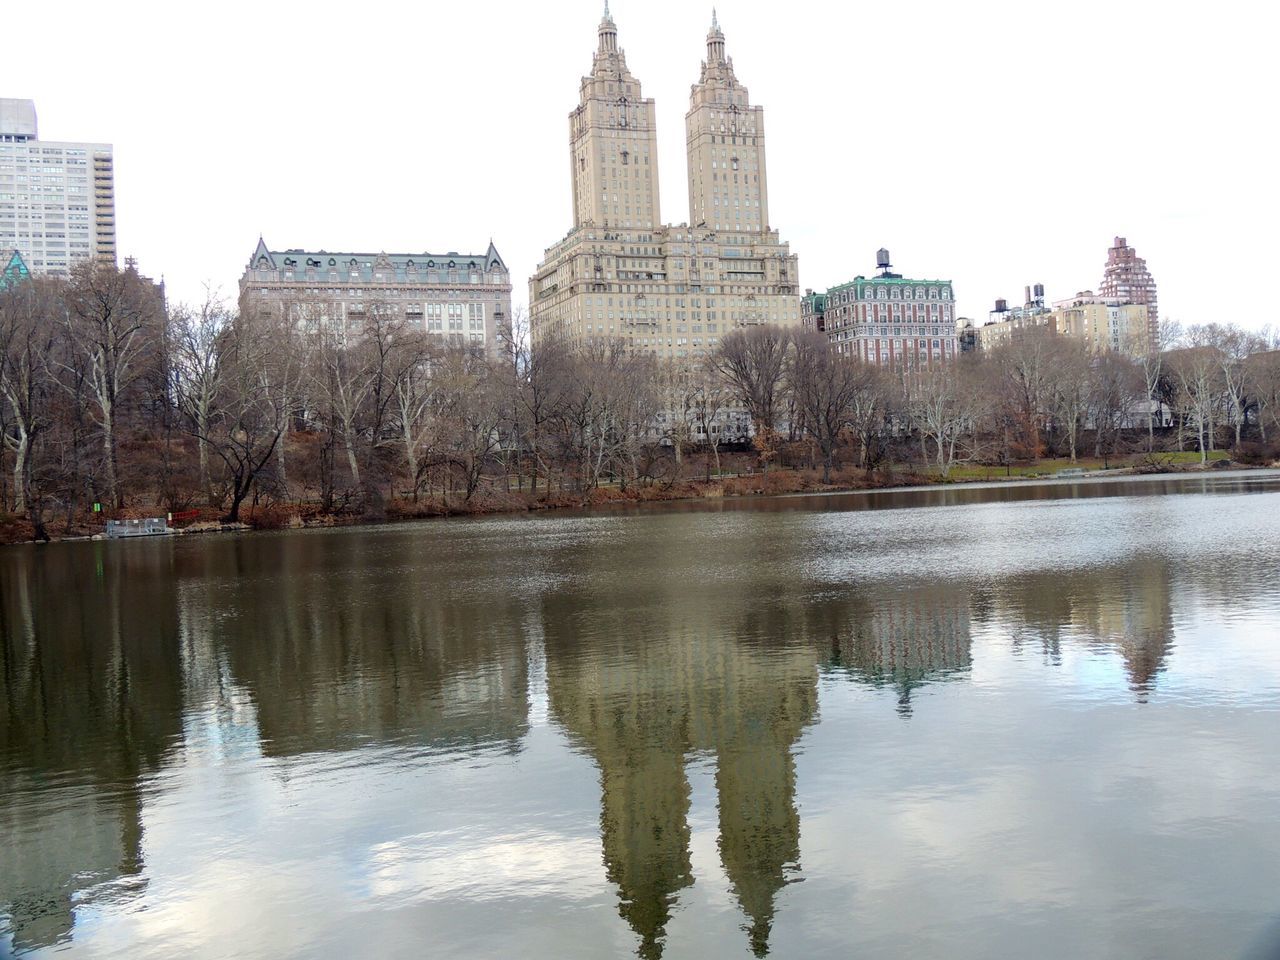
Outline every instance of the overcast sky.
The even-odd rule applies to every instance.
[[[719,16],[739,79],[766,110],[771,218],[799,257],[801,286],[821,289],[873,270],[875,249],[890,247],[896,268],[908,276],[952,279],[962,314],[983,320],[996,296],[1020,302],[1024,285],[1043,281],[1052,300],[1097,286],[1112,237],[1123,234],[1147,260],[1158,284],[1161,314],[1187,322],[1234,319],[1256,326],[1274,322],[1267,295],[1249,285],[1270,280],[1280,251],[1276,242],[1277,13],[1261,3],[934,1],[877,4],[719,0]],[[36,99],[42,138],[114,142],[120,250],[149,274],[165,276],[173,299],[198,299],[207,280],[231,297],[260,232],[271,247],[396,252],[482,252],[492,236],[512,271],[517,304],[544,248],[564,236],[571,222],[567,118],[591,61],[602,4],[593,0],[489,0],[485,3],[115,3],[67,0],[50,23],[0,57],[0,95]],[[674,0],[613,0],[613,12],[630,68],[657,103],[664,221],[688,220],[683,116],[703,58],[711,6]]]

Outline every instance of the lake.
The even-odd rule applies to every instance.
[[[1194,477],[1001,485],[684,504],[346,529],[16,547],[0,550],[0,954],[86,958],[497,957],[1239,958],[1280,914],[1280,475],[1242,473]]]

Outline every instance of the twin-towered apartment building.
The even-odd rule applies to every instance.
[[[629,70],[607,2],[590,73],[581,80],[579,105],[569,114],[573,226],[566,237],[548,249],[529,284],[530,321],[533,344],[558,335],[574,343],[607,338],[662,357],[691,357],[707,352],[729,331],[749,325],[771,323],[793,326],[799,323],[798,262],[769,220],[764,108],[751,103],[748,90],[739,83],[714,12],[698,82],[692,88],[686,122],[689,222],[675,225],[661,223],[655,101],[644,97],[640,81]]]
[[[770,209],[764,110],[739,81],[715,12],[685,119],[688,222],[675,225],[662,223],[655,105],[630,70],[607,2],[590,71],[580,82],[579,103],[569,114],[573,220],[568,235],[547,249],[529,283],[529,322],[534,347],[554,335],[575,342],[619,339],[631,348],[667,358],[694,358],[707,353],[731,330],[762,324],[805,327],[823,332],[839,351],[878,364],[937,363],[957,356],[963,340],[989,348],[1053,312],[1030,303],[957,335],[955,292],[949,279],[914,279],[891,271],[886,250],[876,273],[800,296],[798,260],[773,226]],[[394,253],[268,248],[260,239],[239,281],[241,311],[289,315],[307,330],[327,329],[345,340],[357,336],[372,309],[386,309],[447,342],[497,349],[500,330],[512,315],[511,274],[492,241],[484,252]],[[65,274],[78,259],[116,260],[114,173],[111,145],[40,141],[32,101],[0,99],[0,286],[27,273]],[[1054,330],[1107,348],[1129,348],[1157,329],[1156,288],[1145,263],[1122,238],[1115,239],[1097,297],[1088,291],[1062,303]]]

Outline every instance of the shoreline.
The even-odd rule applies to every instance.
[[[777,500],[859,494],[928,492],[932,491],[1050,486],[1132,480],[1182,479],[1229,474],[1280,474],[1280,465],[1250,465],[1235,463],[1217,468],[1212,463],[1150,473],[1131,466],[1094,470],[1070,476],[1043,474],[930,479],[910,472],[865,480],[825,484],[810,474],[818,472],[780,469],[763,473],[686,481],[668,488],[649,486],[620,491],[607,486],[585,494],[543,494],[535,501],[520,493],[494,493],[491,499],[474,500],[457,508],[428,500],[416,505],[397,500],[384,518],[367,518],[357,514],[314,514],[307,518],[299,508],[273,507],[287,516],[254,524],[254,517],[233,524],[207,519],[154,537],[129,537],[120,539],[276,532],[283,530],[312,530],[339,527],[369,527],[435,520],[558,512],[571,513],[621,507],[633,508],[659,504],[711,504],[728,501]],[[0,547],[110,540],[103,532],[78,532],[63,536],[51,536],[48,541],[26,539],[0,542]]]

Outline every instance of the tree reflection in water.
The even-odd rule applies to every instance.
[[[1175,569],[1159,556],[1115,567],[1031,573],[994,579],[872,579],[835,586],[776,577],[777,560],[802,549],[794,531],[789,542],[762,536],[737,545],[746,576],[707,588],[693,557],[634,553],[623,562],[608,538],[571,538],[535,557],[460,538],[453,554],[446,534],[315,535],[91,545],[0,557],[0,649],[5,701],[0,717],[0,817],[7,840],[0,881],[13,942],[19,951],[59,943],[72,936],[77,905],[145,894],[143,807],[165,765],[179,762],[193,716],[223,725],[222,742],[250,740],[268,760],[386,746],[443,754],[521,750],[530,726],[529,644],[541,644],[550,717],[601,772],[600,834],[605,870],[643,958],[659,957],[679,898],[696,880],[691,850],[689,762],[714,759],[719,859],[741,912],[747,945],[756,956],[767,955],[779,897],[801,871],[795,752],[806,728],[818,719],[820,677],[886,690],[901,716],[910,718],[924,687],[970,676],[975,628],[995,632],[1021,648],[1035,643],[1051,665],[1067,643],[1119,654],[1137,701],[1151,698],[1172,646]]]

